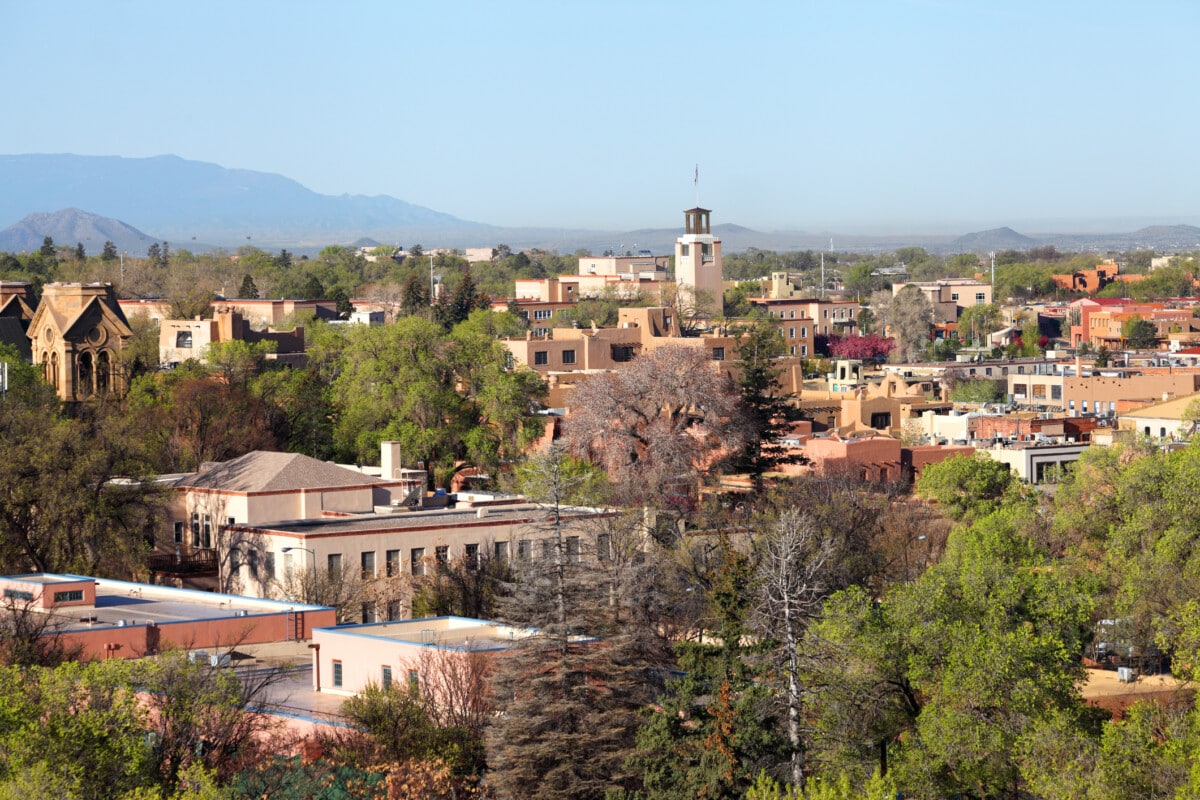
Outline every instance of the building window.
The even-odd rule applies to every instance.
[[[956,291],[951,294],[951,300],[955,302],[959,301],[959,295]]]
[[[392,621],[401,619],[402,613],[401,602],[398,600],[392,600],[387,603],[387,617],[388,621]]]
[[[718,361],[723,361],[725,358],[725,347],[714,347],[712,350],[712,356],[713,360]]]
[[[1050,388],[1052,400],[1062,400],[1062,385],[1052,385]]]
[[[418,671],[414,669],[410,669],[408,673],[408,682],[411,691],[415,692],[419,690],[419,675]]]
[[[175,347],[181,349],[188,349],[192,348],[192,332],[189,330],[177,331]]]
[[[174,529],[174,543],[180,545],[184,543],[185,531],[185,523],[182,521],[175,521],[173,525]]]
[[[794,345],[790,346],[790,355],[795,356],[796,354],[796,347],[797,346]]]
[[[26,602],[33,602],[34,596],[32,592],[22,590],[8,589],[3,589],[3,598],[6,600],[12,600]]]
[[[400,550],[387,550],[385,556],[385,567],[387,577],[394,577],[399,575],[400,571]]]
[[[689,244],[685,243],[681,245],[681,256],[688,257],[690,253],[690,248]]]
[[[212,527],[211,518],[208,514],[203,516],[202,539],[202,547],[207,549],[212,547]]]
[[[449,559],[448,556],[448,546],[437,546],[435,549],[435,560],[437,565],[441,568],[445,568],[448,564]]]
[[[599,561],[606,562],[612,560],[612,556],[611,535],[606,533],[602,533],[597,536],[596,554]]]
[[[374,603],[367,602],[361,604],[361,617],[363,625],[364,624],[376,623],[376,611]]]
[[[200,515],[194,512],[191,516],[191,522],[192,540],[191,545],[195,548],[199,548],[201,544],[201,532]]]
[[[1081,409],[1082,413],[1086,414],[1089,410],[1089,400],[1083,400],[1082,402]]]
[[[631,361],[634,356],[634,347],[625,345],[614,345],[612,348],[612,361],[619,363],[623,363]]]
[[[807,327],[805,326],[801,328],[801,338],[807,338]]]
[[[342,556],[339,552],[338,554],[329,554],[327,557],[327,571],[330,577],[337,578],[341,576],[343,569],[342,560]]]
[[[826,319],[830,318],[829,317],[829,309],[827,308],[823,310],[823,317]]]
[[[498,560],[506,560],[509,556],[509,543],[506,541],[496,541],[494,544],[494,557]]]
[[[332,660],[332,680],[334,688],[341,688],[343,685],[343,669],[342,660]]]
[[[285,580],[289,581],[292,579],[294,570],[294,556],[290,553],[284,553],[284,572]]]
[[[390,688],[392,681],[392,668],[389,666],[383,666],[381,670],[381,687],[385,690]]]
[[[479,544],[471,543],[465,545],[464,554],[465,567],[469,570],[476,570],[479,566]]]
[[[562,363],[565,365],[572,365],[576,363],[576,351],[572,349],[562,351]]]
[[[796,337],[796,327],[789,327],[788,332],[788,338],[795,339]]]
[[[567,560],[572,563],[578,563],[580,560],[580,537],[576,536],[570,536],[565,538]]]
[[[83,590],[73,590],[71,591],[54,592],[54,602],[56,603],[75,602],[83,600]]]
[[[360,557],[361,574],[363,579],[370,579],[375,577],[375,551],[363,551]]]
[[[789,319],[790,318],[794,319],[795,317],[795,310],[791,310]]]
[[[534,365],[548,365],[548,351],[534,351]]]
[[[802,345],[801,348],[801,356],[806,357],[807,357],[808,354],[808,350],[807,345]]]
[[[528,560],[531,556],[531,544],[529,540],[522,540],[518,542],[517,557],[522,560]]]
[[[890,412],[877,412],[871,414],[871,428],[878,430],[885,430],[890,428],[891,424],[891,416]]]
[[[545,320],[550,319],[553,313],[552,309],[539,309],[534,311],[534,320]]]
[[[986,303],[985,293],[980,292],[975,294],[975,299],[977,305]]]
[[[247,564],[250,576],[257,581],[258,578],[258,570],[259,566],[258,559],[258,551],[253,549],[247,552]]]
[[[275,554],[272,552],[265,553],[264,566],[264,578],[267,580],[274,580],[276,576],[275,563]]]
[[[231,577],[237,576],[241,568],[241,551],[235,548],[230,550],[229,559],[229,567]]]
[[[555,542],[554,538],[546,538],[542,540],[542,556],[543,560],[551,560],[554,558]]]
[[[424,548],[412,548],[410,554],[411,573],[415,576],[421,576],[425,575],[425,566],[424,561],[425,553]]]
[[[235,517],[227,517],[226,527],[234,527],[237,523]]]

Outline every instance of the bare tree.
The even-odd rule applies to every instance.
[[[7,599],[0,611],[0,664],[18,666],[38,666],[53,667],[64,662],[77,659],[82,651],[82,646],[68,641],[62,634],[62,619],[51,613],[38,610],[32,601],[22,601]]]
[[[929,334],[933,324],[933,307],[923,293],[916,286],[906,286],[893,296],[889,291],[876,292],[871,298],[871,307],[898,345],[891,353],[892,360],[901,362],[918,360],[929,342]]]
[[[738,395],[729,378],[716,369],[706,349],[666,345],[613,372],[593,376],[573,389],[572,412],[566,423],[566,438],[573,453],[587,455],[603,467],[628,500],[670,506],[672,499],[688,494],[698,474],[717,458],[740,447],[745,436],[738,408]]]
[[[836,551],[835,543],[798,509],[789,509],[780,516],[776,529],[762,544],[758,569],[758,592],[751,620],[753,625],[764,635],[779,643],[774,654],[783,688],[786,717],[785,726],[791,751],[791,783],[800,789],[804,788],[805,745],[802,724],[804,700],[801,682],[804,665],[802,642],[809,622],[816,617],[829,590],[828,573]]]

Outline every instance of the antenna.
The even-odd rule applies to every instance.
[[[698,186],[699,172],[697,163],[694,170],[694,177],[693,181],[695,190],[696,206],[699,207],[700,203],[699,193]]]
[[[825,266],[824,253],[821,253],[820,265],[821,273],[821,278],[820,297],[823,299],[825,295]]]
[[[830,237],[829,252],[833,253],[834,249],[834,242],[833,237]]]

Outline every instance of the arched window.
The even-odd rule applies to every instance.
[[[78,376],[75,393],[77,397],[87,397],[92,395],[95,389],[94,382],[93,354],[89,352],[84,352],[78,357],[77,368]]]
[[[111,359],[109,351],[105,350],[100,352],[97,359],[96,390],[97,394],[104,395],[111,391],[110,381],[111,369]]]
[[[49,378],[51,383],[55,390],[59,390],[59,360],[57,352],[55,352],[50,354],[50,374]]]

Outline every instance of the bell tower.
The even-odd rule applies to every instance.
[[[710,210],[697,207],[685,211],[685,232],[675,242],[675,277],[679,291],[695,303],[714,306],[719,310],[723,295],[721,240],[711,234]]]

